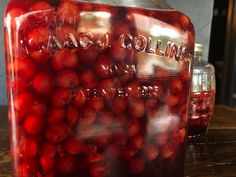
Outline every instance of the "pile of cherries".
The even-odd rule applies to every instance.
[[[215,94],[215,90],[209,90],[211,91],[196,92],[192,92],[191,95],[190,107],[189,118],[189,129],[188,134],[190,138],[204,137],[206,133],[209,123],[213,115],[214,111]]]
[[[178,177],[183,175],[184,148],[186,132],[186,107],[190,78],[187,71],[180,73],[175,77],[169,77],[171,73],[163,68],[157,67],[153,75],[142,77],[137,75],[137,67],[138,61],[136,53],[126,49],[122,49],[117,41],[117,34],[134,33],[131,23],[127,17],[132,11],[157,18],[159,12],[163,22],[165,19],[181,21],[173,21],[180,29],[191,23],[187,18],[176,12],[165,12],[143,11],[136,9],[117,8],[113,7],[68,1],[56,1],[52,3],[44,1],[21,1],[13,0],[10,4],[6,13],[8,24],[5,35],[6,39],[6,47],[9,100],[10,108],[9,115],[12,137],[11,141],[14,175],[18,177],[76,177],[80,176],[87,177],[137,177]],[[69,34],[77,35],[76,28],[82,11],[105,11],[113,14],[114,24],[112,29],[113,43],[111,48],[101,51],[94,47],[86,49],[72,48],[65,46],[61,49],[49,49],[48,44],[50,36],[56,36],[58,40],[64,41],[68,39]],[[174,18],[168,18],[168,13],[173,13]],[[191,46],[193,42],[193,37],[189,39]],[[53,15],[59,13],[59,18]]]

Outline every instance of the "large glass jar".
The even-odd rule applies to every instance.
[[[191,77],[192,59],[194,48],[194,31],[193,26],[189,18],[165,4],[158,1],[118,1],[46,0],[11,0],[6,10],[5,17],[5,45],[9,108],[9,119],[11,130],[11,145],[14,177],[129,177],[183,177],[184,165],[184,152],[186,136],[187,104],[189,96]]]
[[[203,60],[203,45],[199,44],[196,44],[195,47],[194,60],[193,71],[192,86],[190,103],[189,120],[189,129],[188,133],[191,140],[199,140],[205,136],[210,121],[213,115],[214,111],[215,95],[216,91],[215,78],[215,70],[213,65]]]

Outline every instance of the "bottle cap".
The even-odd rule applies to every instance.
[[[195,92],[199,92],[206,91],[215,90],[215,70],[213,65],[203,60],[202,61],[203,54],[203,50],[204,46],[201,44],[195,44],[195,50],[194,55],[195,53],[194,60],[193,70],[192,85],[192,91]]]
[[[197,54],[203,54],[203,50],[204,46],[201,44],[195,44],[195,46],[194,53]]]

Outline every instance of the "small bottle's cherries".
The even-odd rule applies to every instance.
[[[189,131],[188,133],[190,140],[196,138],[201,138],[205,136],[209,123],[213,115],[214,111],[215,91],[216,90],[210,90],[212,91],[192,92],[191,93],[190,103],[189,122]]]

